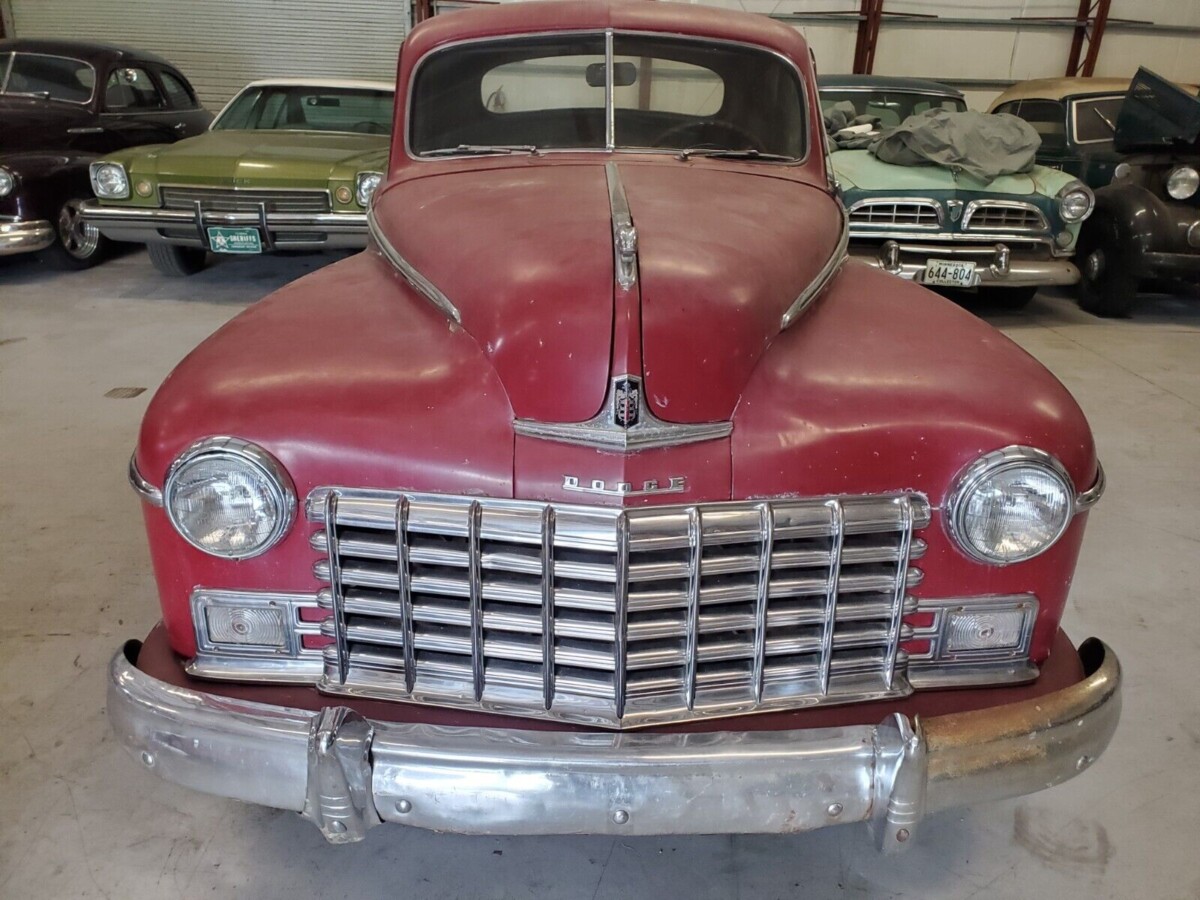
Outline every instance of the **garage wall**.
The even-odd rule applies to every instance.
[[[398,50],[411,20],[409,0],[0,0],[5,7],[6,28],[13,37],[47,37],[95,40],[127,45],[157,53],[177,65],[194,85],[204,105],[215,112],[246,83],[259,78],[322,76],[394,80]]]

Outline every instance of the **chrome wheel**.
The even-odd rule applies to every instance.
[[[82,213],[82,200],[73,199],[67,201],[60,210],[57,223],[58,237],[63,249],[73,258],[79,260],[88,260],[97,250],[100,243],[100,234],[97,228],[84,220]]]

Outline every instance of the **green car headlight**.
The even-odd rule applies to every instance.
[[[118,163],[92,163],[90,167],[91,184],[97,197],[103,199],[127,199],[130,195],[130,186],[128,176],[124,167]]]
[[[356,177],[356,185],[355,196],[359,205],[365,208],[369,205],[372,197],[383,180],[383,173],[373,172],[359,172]]]

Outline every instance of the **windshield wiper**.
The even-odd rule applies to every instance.
[[[453,156],[460,155],[475,155],[529,153],[536,156],[540,151],[536,145],[486,145],[460,144],[453,147],[444,147],[420,152],[419,155],[423,157]]]
[[[676,155],[678,159],[685,161],[693,156],[708,158],[761,160],[768,161],[795,161],[795,157],[785,155],[763,152],[753,149],[741,149],[688,148],[679,150]]]
[[[1116,130],[1116,127],[1112,121],[1100,111],[1100,109],[1096,107],[1092,107],[1092,112],[1107,126],[1109,130],[1115,134]]]

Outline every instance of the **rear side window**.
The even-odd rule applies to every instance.
[[[105,109],[111,112],[162,109],[164,104],[158,89],[145,69],[138,67],[122,67],[113,70],[106,83],[105,92]]]
[[[166,70],[159,70],[160,77],[167,99],[168,105],[174,109],[194,109],[198,105],[194,96],[187,84],[178,76]]]

